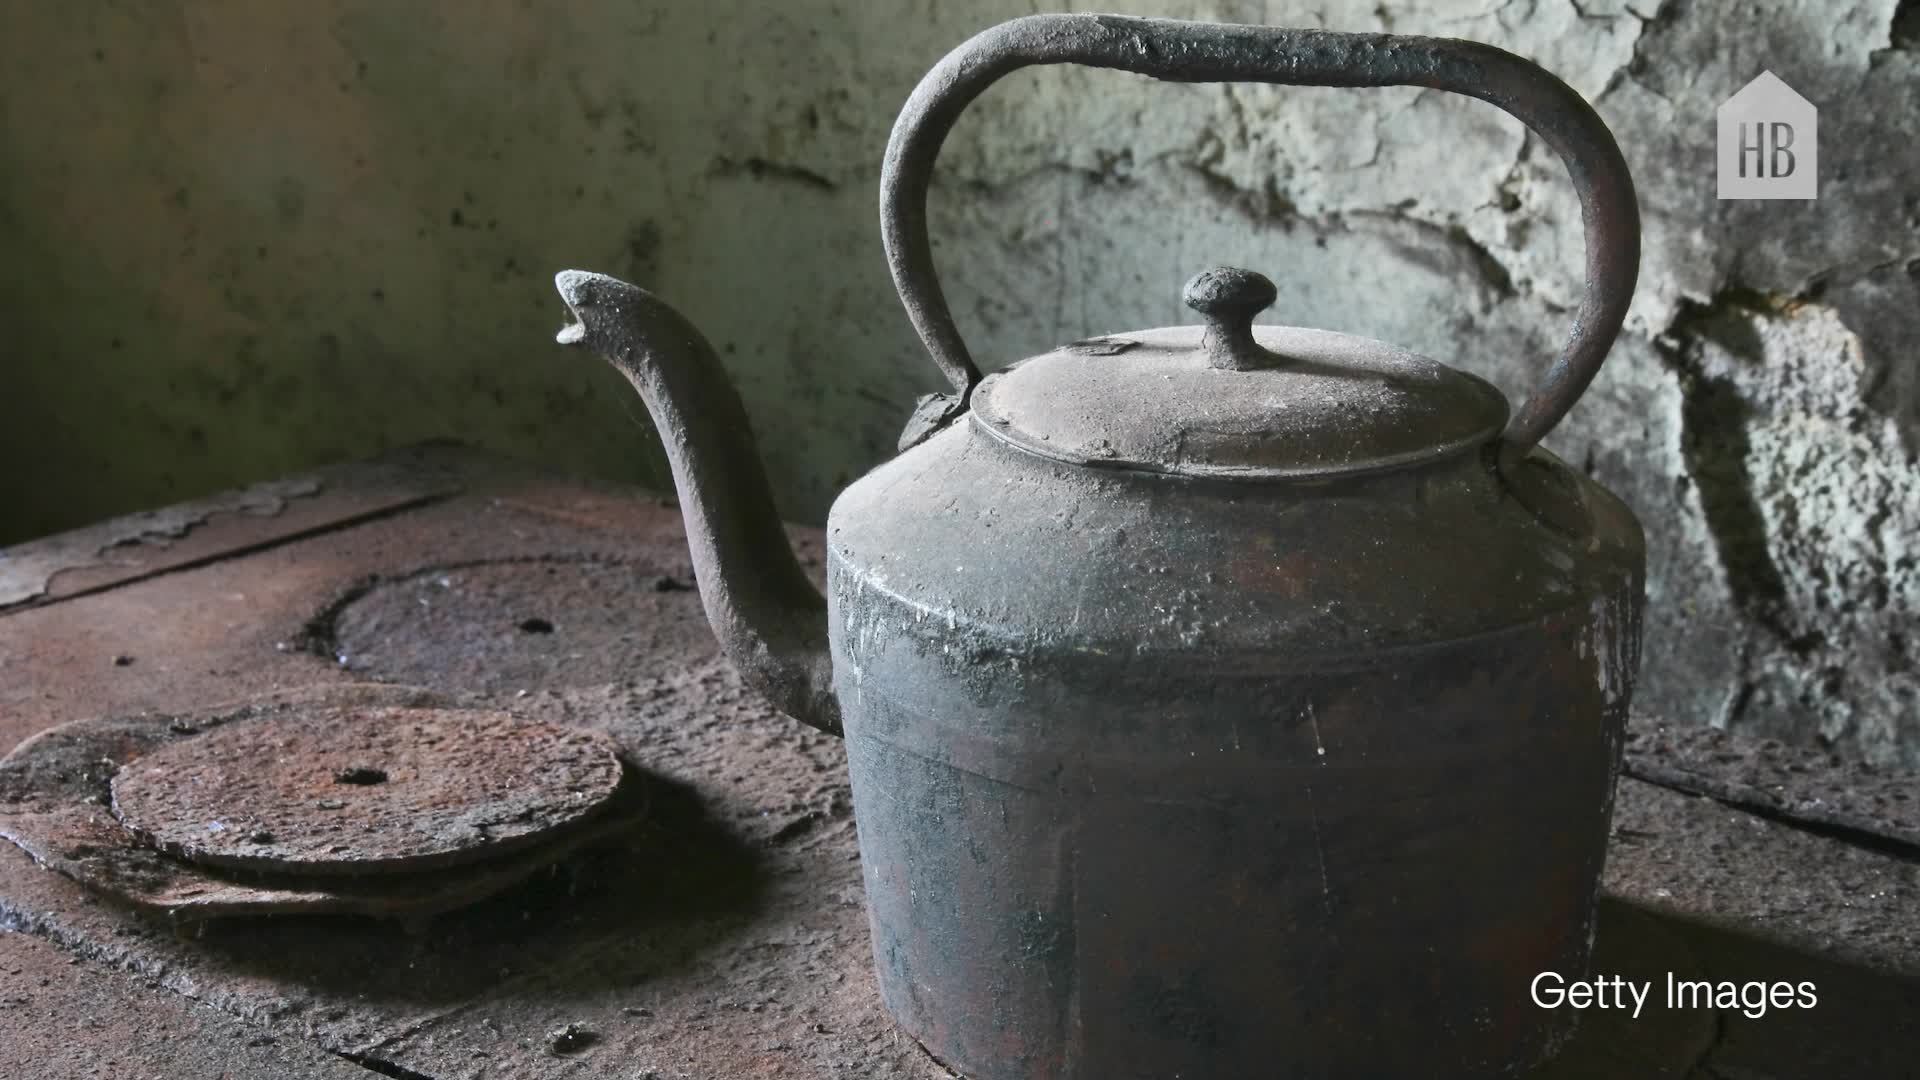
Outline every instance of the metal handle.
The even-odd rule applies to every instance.
[[[1504,436],[1514,451],[1528,451],[1558,423],[1595,376],[1621,326],[1636,281],[1640,239],[1636,197],[1625,162],[1609,130],[1579,94],[1534,63],[1492,46],[1463,40],[1144,19],[1107,15],[1035,15],[1004,22],[972,38],[942,59],[915,88],[893,128],[881,175],[881,226],[891,274],[909,317],[931,356],[964,401],[981,376],[958,332],[935,274],[926,217],[926,195],[938,149],[961,111],[1000,77],[1026,66],[1068,63],[1121,70],[1174,82],[1252,82],[1349,87],[1413,85],[1454,92],[1492,103],[1520,120],[1561,156],[1581,200],[1586,243],[1586,288],[1568,340],[1539,389],[1514,416]]]

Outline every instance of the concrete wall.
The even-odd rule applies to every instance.
[[[881,264],[873,206],[879,154],[899,102],[942,51],[988,23],[1032,8],[1007,2],[645,4],[323,0],[310,4],[15,4],[0,42],[0,451],[0,533],[18,537],[430,436],[454,436],[598,474],[659,482],[661,467],[639,404],[603,365],[549,344],[562,315],[549,274],[573,265],[629,276],[680,303],[721,346],[761,433],[787,513],[817,520],[839,485],[888,453],[913,396],[941,385],[910,337]],[[1644,702],[1676,718],[1829,743],[1847,754],[1920,763],[1916,662],[1920,293],[1919,15],[1888,0],[1712,4],[1674,0],[1436,0],[1428,2],[1104,3],[1134,13],[1479,37],[1538,59],[1596,102],[1634,164],[1647,220],[1643,282],[1624,342],[1552,446],[1627,496],[1647,523],[1654,561]],[[990,365],[1091,333],[1185,320],[1178,287],[1195,270],[1226,262],[1266,270],[1283,290],[1273,317],[1391,339],[1483,373],[1519,393],[1555,348],[1577,291],[1579,230],[1565,176],[1544,147],[1490,107],[1436,93],[1168,86],[1110,73],[1050,71],[1010,77],[962,120],[945,154],[933,219],[948,289],[976,352]],[[1821,195],[1816,203],[1718,203],[1713,176],[1713,108],[1765,67],[1822,107]]]

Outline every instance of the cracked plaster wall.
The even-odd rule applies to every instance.
[[[605,367],[547,344],[561,317],[548,275],[570,264],[628,275],[678,302],[720,345],[765,444],[786,512],[818,520],[836,488],[887,453],[914,396],[940,384],[910,338],[881,263],[872,205],[880,151],[895,111],[926,66],[978,27],[1032,9],[1004,2],[645,5],[327,1],[306,5],[31,5],[15,9],[0,48],[0,312],[8,332],[0,445],[8,454],[3,532],[16,537],[431,436],[459,437],[588,472],[661,484],[665,475],[638,403]],[[1652,600],[1642,702],[1667,716],[1812,742],[1878,761],[1920,763],[1916,662],[1920,293],[1919,18],[1912,3],[1787,0],[1738,5],[1678,0],[1437,0],[1427,3],[1166,2],[1101,5],[1135,13],[1476,37],[1536,58],[1596,102],[1634,166],[1647,222],[1642,284],[1623,343],[1552,446],[1627,497],[1649,528]],[[976,352],[991,364],[1088,334],[1185,320],[1177,291],[1192,272],[1222,262],[1264,269],[1282,288],[1274,318],[1387,338],[1488,375],[1517,395],[1555,347],[1578,289],[1577,214],[1558,162],[1502,113],[1433,92],[1169,86],[1109,73],[1053,70],[1011,76],[963,117],[945,153],[932,216],[947,287]],[[1713,186],[1713,108],[1765,66],[1821,106],[1821,198],[1813,203],[1718,203]]]

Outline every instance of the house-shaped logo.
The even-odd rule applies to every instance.
[[[1817,192],[1817,108],[1770,71],[1764,71],[1717,109],[1718,198],[1725,199],[1815,199]]]

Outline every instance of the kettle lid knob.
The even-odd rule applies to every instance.
[[[1199,273],[1186,284],[1183,294],[1184,303],[1206,319],[1207,324],[1202,343],[1211,367],[1233,370],[1252,370],[1279,366],[1285,359],[1255,343],[1252,327],[1254,317],[1272,305],[1277,297],[1277,288],[1270,279],[1254,271],[1231,267],[1217,267]]]

